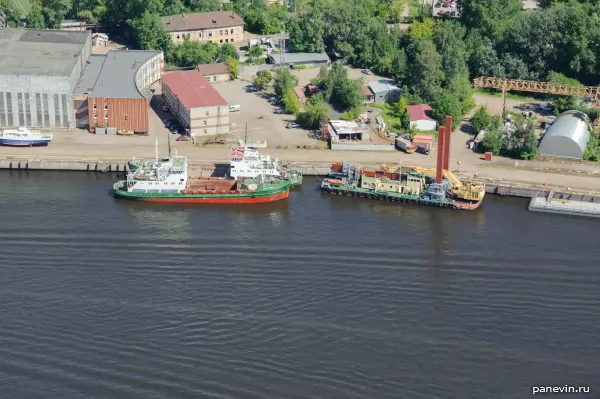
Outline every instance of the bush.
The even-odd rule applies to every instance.
[[[491,130],[493,131],[487,131],[480,145],[482,152],[490,152],[494,155],[499,155],[502,149],[502,141],[499,132]]]

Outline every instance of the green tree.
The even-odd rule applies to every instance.
[[[293,90],[289,90],[284,94],[282,102],[284,106],[285,112],[288,114],[298,114],[301,105],[299,100]]]
[[[436,98],[434,103],[432,113],[434,118],[441,124],[443,124],[446,116],[452,116],[453,118],[452,128],[454,129],[460,124],[462,117],[462,111],[460,102],[454,94],[446,91],[445,91],[440,94]]]
[[[221,10],[221,0],[186,0],[187,7],[194,12],[208,12],[217,11]]]
[[[256,73],[252,80],[253,84],[257,89],[261,91],[265,90],[268,85],[272,80],[272,75],[270,71],[266,70],[261,70]]]
[[[322,123],[326,122],[330,116],[331,110],[328,104],[324,102],[321,96],[317,95],[310,98],[310,99],[306,105],[305,111],[298,114],[297,119],[298,123],[307,129],[314,130],[319,129]]]
[[[436,47],[437,52],[442,56],[442,65],[447,81],[449,82],[459,77],[466,77],[468,80],[467,53],[466,46],[464,39],[466,32],[464,28],[459,24],[452,23],[451,21],[441,21],[434,26],[432,39]]]
[[[538,142],[532,125],[527,130],[523,137],[520,152],[520,158],[522,159],[529,160],[534,159],[537,155]]]
[[[230,76],[232,80],[236,79],[239,75],[239,61],[233,57],[229,56],[225,61],[226,64],[230,72]]]
[[[494,41],[499,41],[511,26],[513,22],[521,13],[523,5],[521,0],[462,0],[462,9],[461,20],[468,29],[475,29],[479,31],[481,36],[485,36],[489,37]]]
[[[489,112],[486,106],[480,106],[471,118],[470,121],[471,125],[476,132],[483,130],[489,129],[492,125],[493,121],[493,117]]]
[[[12,0],[0,0],[0,15],[4,13],[4,22],[6,26],[16,28],[14,27],[18,27],[18,24],[21,17],[21,14],[17,8]]]
[[[578,105],[578,99],[573,96],[550,96],[551,100],[554,104],[557,112],[560,113],[570,110],[576,109]],[[548,81],[557,84],[562,84],[581,87],[583,86],[580,82],[575,79],[569,78],[562,74],[552,71],[548,75]]]
[[[411,78],[410,82],[413,92],[429,102],[433,101],[437,96],[441,89],[442,82],[446,79],[442,67],[442,58],[437,52],[434,44],[428,40],[421,40],[416,43],[414,50],[414,58],[412,63],[409,63],[409,75]]]
[[[138,47],[145,50],[159,50],[168,51],[171,42],[169,34],[164,29],[162,21],[158,15],[145,12],[141,17],[133,20],[130,20],[129,23],[133,30],[134,38]]]
[[[484,137],[480,144],[480,147],[483,152],[490,152],[494,155],[499,155],[502,148],[502,140],[500,135],[498,131],[492,130],[486,132]]]
[[[410,115],[407,109],[409,105],[406,96],[401,96],[399,101],[391,105],[392,115],[400,119],[400,126],[402,129],[409,130],[410,128]]]
[[[261,47],[259,46],[251,46],[248,52],[248,56],[253,58],[257,58],[262,56],[263,55],[263,51]]]
[[[313,10],[308,15],[292,18],[288,27],[290,38],[289,45],[292,52],[324,52],[325,48],[324,37],[326,36],[327,24],[323,16],[319,11]]]
[[[235,60],[239,60],[239,55],[236,48],[233,44],[227,43],[224,44],[220,46],[219,47],[217,53],[217,60],[221,62],[225,62],[226,61],[228,57],[234,58]]]
[[[433,35],[433,31],[434,25],[433,20],[429,18],[426,18],[422,21],[416,21],[412,23],[408,31],[408,34],[411,39],[430,39]]]
[[[47,27],[53,29],[59,29],[65,17],[68,13],[72,7],[71,0],[42,0],[41,5],[41,12],[44,17]]]
[[[275,93],[278,99],[282,101],[284,96],[288,91],[293,89],[298,83],[298,78],[291,73],[289,69],[276,69],[274,77],[274,87]]]

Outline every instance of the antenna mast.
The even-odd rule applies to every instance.
[[[171,158],[171,144],[170,137],[172,136],[168,135],[168,150],[169,158]]]

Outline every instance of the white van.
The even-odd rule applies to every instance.
[[[240,111],[240,105],[230,105],[229,107],[229,111],[232,112],[236,112]]]

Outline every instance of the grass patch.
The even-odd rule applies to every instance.
[[[31,10],[31,4],[30,0],[11,0],[13,1],[16,8],[18,10],[22,13],[24,13],[23,17],[25,17]]]
[[[381,116],[386,124],[388,129],[392,131],[397,132],[401,131],[400,119],[396,117],[392,114],[391,106],[386,103],[373,103],[368,105],[369,107],[376,108],[382,110]]]
[[[477,88],[473,91],[478,94],[488,95],[498,97],[502,96],[501,90],[495,89]],[[506,96],[509,99],[513,99],[527,101],[536,101],[536,98],[529,95],[520,94],[508,92],[507,91]]]

